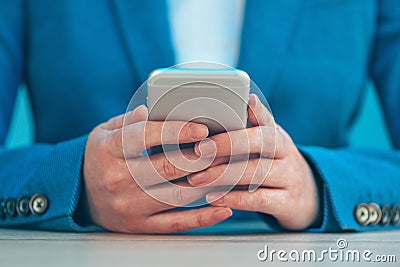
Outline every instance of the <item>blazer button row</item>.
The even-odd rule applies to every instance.
[[[35,215],[40,215],[44,214],[47,210],[49,205],[49,202],[46,196],[42,194],[35,194],[33,197],[23,196],[16,200],[13,198],[8,198],[5,200],[0,200],[0,219],[4,219],[7,217],[14,217],[18,214],[20,216],[26,216],[31,213]]]
[[[387,225],[390,223],[395,226],[399,224],[400,218],[400,205],[394,205],[391,207],[384,205],[380,207],[377,203],[372,203],[368,204],[362,203],[356,206],[354,214],[356,221],[361,225],[375,225],[379,223],[383,225]]]

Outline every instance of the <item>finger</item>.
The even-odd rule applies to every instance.
[[[177,121],[158,122],[154,121],[148,121],[144,122],[140,122],[125,126],[122,129],[116,130],[110,135],[110,145],[114,148],[115,156],[128,158],[140,156],[143,151],[151,147],[163,144],[176,144],[189,143],[199,141],[207,137],[208,133],[208,129],[205,125],[189,122],[189,123]]]
[[[193,151],[193,149],[184,149],[177,151],[172,151],[165,153],[154,154],[149,157],[144,157],[133,159],[128,159],[126,162],[136,182],[143,187],[147,187],[173,180],[186,176],[191,173],[201,171],[209,167],[215,166],[219,164],[223,164],[229,162],[229,157],[219,157],[212,160],[198,157]]]
[[[141,105],[135,109],[135,115],[132,119],[132,117],[126,117],[124,123],[124,125],[127,125],[142,121],[146,121],[148,118],[148,109],[145,105]]]
[[[121,115],[114,117],[107,121],[106,126],[107,130],[113,130],[121,128],[125,125],[127,125],[135,123],[140,121],[144,121],[147,119],[147,115],[148,111],[147,112],[147,107],[143,105],[142,105],[140,106],[139,106],[133,110]]]
[[[247,191],[232,191],[222,197],[220,193],[211,193],[206,196],[207,202],[214,206],[227,207],[232,209],[243,210],[267,213],[275,216],[282,212],[285,208],[285,202],[288,198],[288,194],[287,190],[279,189],[259,188],[259,189],[251,193]]]
[[[251,159],[247,161],[243,161],[226,164],[222,164],[211,167],[203,171],[189,175],[188,178],[189,183],[194,186],[206,186],[241,185],[254,185],[266,187],[272,187],[277,188],[285,186],[284,176],[272,175],[272,169],[274,160],[265,158],[259,158],[255,159]]]
[[[274,123],[274,119],[271,113],[263,104],[260,100],[257,95],[254,94],[250,94],[249,99],[248,112],[248,116],[250,123],[254,126],[272,126]]]
[[[180,232],[203,227],[210,226],[225,220],[232,215],[232,210],[228,208],[212,207],[205,207],[207,208],[193,209],[194,210],[176,211],[164,212],[150,216],[145,222],[146,232],[164,234],[169,233]]]
[[[246,154],[257,153],[269,158],[277,157],[278,158],[283,157],[287,152],[288,147],[286,146],[289,144],[286,136],[279,131],[275,131],[275,127],[265,126],[261,126],[259,127],[254,127],[246,129],[223,133],[205,139],[195,145],[195,150],[196,154],[202,157],[224,156]]]
[[[228,187],[218,187],[196,188],[192,187],[186,180],[182,180],[174,183],[167,183],[159,184],[146,188],[141,189],[151,198],[147,198],[146,203],[146,213],[149,214],[159,213],[160,212],[170,210],[177,207],[183,207],[188,205],[205,197],[208,193],[217,191],[220,192],[225,190],[226,193]]]
[[[209,193],[217,190],[211,187],[203,187],[199,188],[183,186],[180,186],[173,183],[164,183],[162,184],[158,184],[144,189],[147,194],[159,202],[159,205],[155,205],[152,209],[153,213],[159,212],[161,211],[170,210],[171,208],[188,206],[190,204],[205,197]],[[222,189],[218,189],[221,191]]]

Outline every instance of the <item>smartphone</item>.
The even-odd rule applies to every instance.
[[[249,98],[250,84],[250,79],[247,73],[241,70],[235,69],[211,69],[169,68],[167,69],[157,69],[150,74],[147,83],[148,96],[147,97],[147,103],[149,111],[149,120],[158,121],[190,121],[204,124],[208,127],[210,135],[213,135],[227,131],[232,131],[246,128],[247,122],[247,107]]]

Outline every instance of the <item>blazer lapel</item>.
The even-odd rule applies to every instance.
[[[282,69],[287,59],[288,50],[291,42],[295,42],[294,35],[304,1],[292,1],[288,4],[281,1],[247,0],[245,10],[241,40],[241,46],[238,67],[248,72],[253,80],[261,87],[262,91],[268,95],[277,83]],[[148,0],[144,1],[124,0],[109,0],[116,19],[118,28],[134,73],[141,82],[145,81],[149,73],[156,68],[174,65],[174,52],[171,38],[169,20],[167,14],[166,0]]]
[[[288,59],[286,57],[291,43],[295,41],[294,38],[297,23],[300,17],[301,12],[301,7],[304,1],[291,1],[289,2],[283,1],[247,0],[244,17],[241,41],[241,50],[238,63],[238,67],[248,72],[253,81],[257,83],[261,90],[268,96],[275,86],[278,81],[281,70]]]
[[[156,68],[167,67],[174,64],[174,54],[170,35],[169,22],[167,12],[166,1],[162,0],[146,0],[142,1],[124,0],[109,0],[111,4],[112,10],[115,16],[118,28],[134,73],[140,82],[144,82],[151,71]]]

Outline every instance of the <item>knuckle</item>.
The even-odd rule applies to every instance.
[[[106,127],[110,129],[115,127],[117,122],[117,117],[113,117],[109,119],[108,119],[105,124]]]
[[[262,193],[258,199],[258,204],[261,210],[266,209],[271,205],[271,200],[269,196],[267,195],[269,194]]]
[[[288,133],[278,124],[276,124],[276,128],[277,132],[281,135],[282,138],[290,138]]]
[[[190,123],[187,123],[181,127],[174,128],[174,131],[177,131],[173,133],[177,135],[178,136],[179,134],[179,139],[182,140],[192,140],[191,133],[192,129],[194,128],[194,124]]]
[[[182,136],[182,132],[184,132],[181,127],[176,124],[179,122],[171,121],[166,121],[161,124],[154,127],[154,128],[157,127],[157,131],[152,131],[154,132],[158,132],[159,136],[159,144],[177,143],[178,139]]]
[[[181,188],[179,187],[177,188],[173,188],[172,192],[173,204],[180,206],[185,204],[185,201],[183,193]]]
[[[110,193],[111,194],[116,194],[120,190],[121,184],[121,178],[113,172],[112,173],[112,174],[106,174],[103,182],[103,186],[106,192]],[[107,171],[105,172],[107,173]]]
[[[163,157],[162,162],[162,169],[163,173],[166,177],[164,178],[174,178],[178,176],[178,172],[179,172],[177,168],[171,163],[167,157]]]
[[[265,134],[265,127],[261,126],[257,126],[259,127],[255,127],[251,128],[251,131],[249,135],[250,140],[249,140],[254,146],[262,148],[261,147],[261,146],[266,135]]]
[[[261,160],[257,161],[259,173],[259,177],[261,177],[263,182],[266,180],[269,174],[269,170],[270,170],[269,166],[266,160],[260,159]]]
[[[276,124],[275,131],[275,137],[277,145],[277,149],[285,149],[289,146],[287,145],[292,143],[292,140],[288,134],[281,126],[277,125]]]
[[[109,132],[109,133],[99,140],[98,149],[101,154],[107,153],[112,155],[116,153],[116,151],[122,151],[121,149],[122,143],[122,139],[120,130],[114,130]]]
[[[273,128],[270,126],[260,126],[260,134],[259,134],[261,139],[264,140],[269,140],[275,136],[273,135],[276,135],[274,128]]]
[[[269,136],[271,134],[270,127],[268,126],[259,126],[258,128],[257,126],[258,132],[258,134],[263,137]]]
[[[283,130],[281,126],[279,124],[275,124],[276,130],[278,131],[282,131]]]
[[[181,222],[177,221],[173,222],[172,221],[170,228],[171,228],[171,232],[180,232],[184,230],[183,228],[183,224]]]
[[[245,202],[243,201],[245,201],[242,195],[243,194],[239,194],[237,195],[236,204],[238,208],[244,208],[245,206]]]
[[[284,151],[284,149],[286,141],[283,136],[281,132],[278,130],[276,130],[275,133],[275,141],[276,151]]]
[[[142,121],[129,126],[129,128],[124,128],[124,136],[127,135],[129,135],[130,136],[129,141],[132,141],[136,143],[134,145],[142,144],[143,143],[148,139],[150,139],[146,137],[146,133],[151,133],[151,130],[148,130],[146,126],[146,122]],[[126,129],[129,129],[129,132],[127,132],[128,130]]]
[[[203,216],[200,214],[199,214],[195,216],[195,219],[197,227],[199,227],[199,228],[207,226],[207,223]]]
[[[101,151],[98,151],[102,153],[107,151],[108,152],[112,146],[114,141],[114,135],[113,133],[109,133],[109,134],[103,136],[99,138],[97,145],[96,145],[98,150],[100,150]]]
[[[202,174],[207,180],[208,181],[207,184],[213,182],[215,180],[217,180],[222,177],[221,176],[219,173],[224,173],[220,171],[220,169],[221,167],[225,169],[228,167],[220,166],[214,166],[216,167],[211,167],[207,169],[202,171],[203,174]]]
[[[120,129],[121,132],[120,137],[120,143],[121,143],[125,146],[134,146],[132,147],[140,146],[141,149],[144,145],[144,142],[148,140],[146,139],[145,136],[146,131],[151,134],[151,130],[146,130],[146,125],[147,122],[143,121],[140,122],[137,122],[133,124],[127,125]]]
[[[106,179],[105,183],[104,184],[104,188],[106,192],[113,194],[115,194],[118,190],[119,185],[112,179]]]

